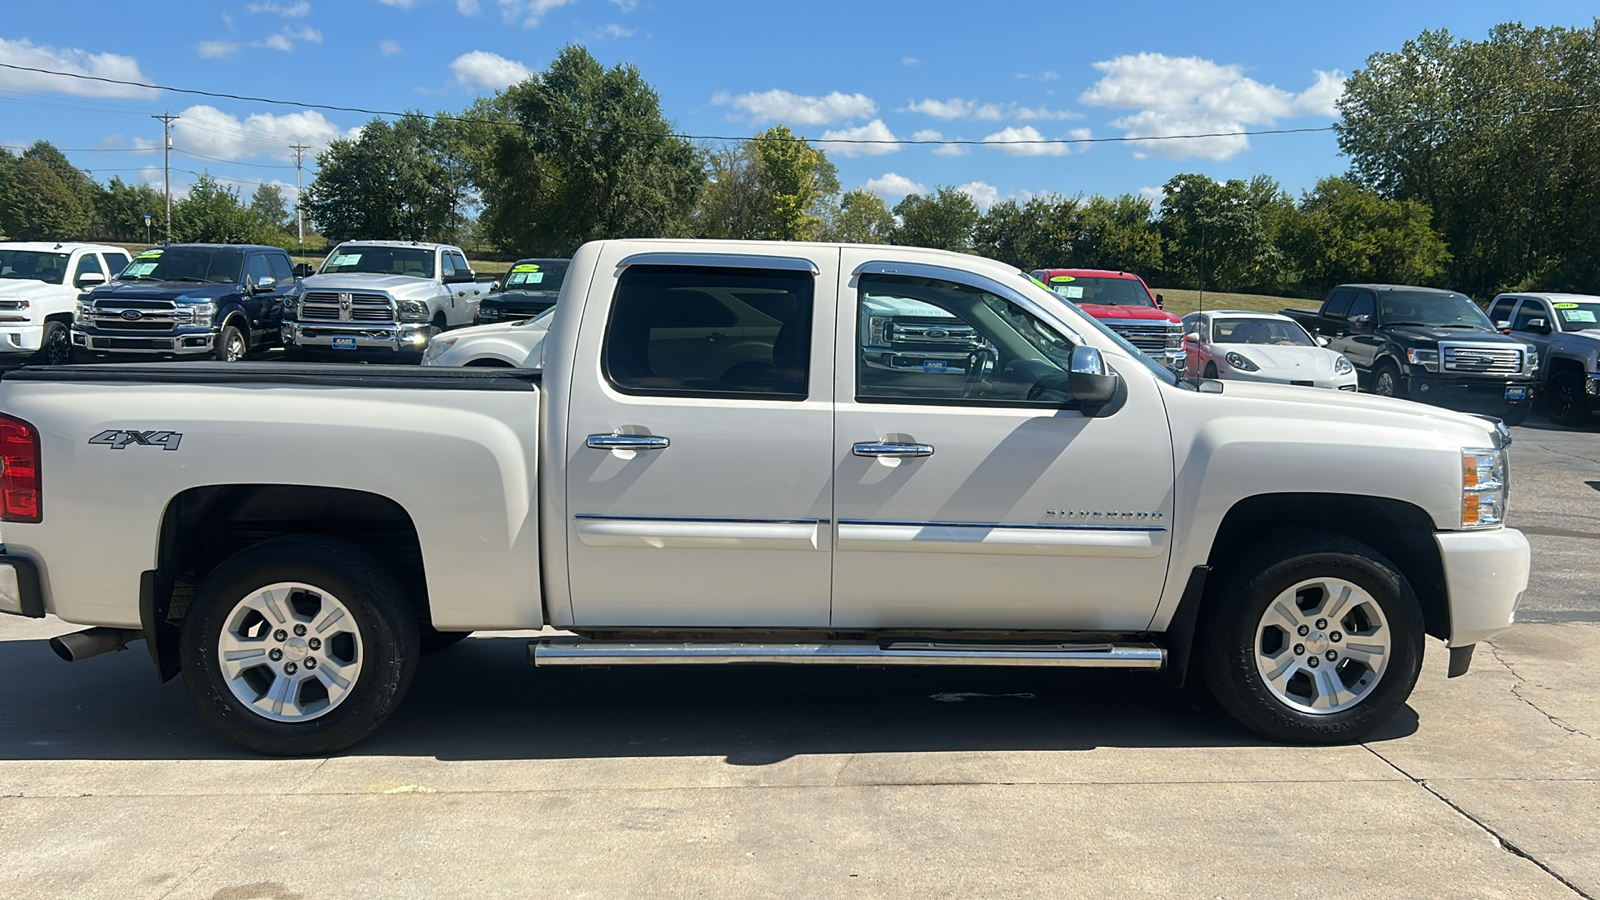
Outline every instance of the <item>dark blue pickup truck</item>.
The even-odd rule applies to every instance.
[[[80,295],[72,329],[74,355],[88,359],[127,356],[234,361],[279,344],[285,303],[297,302],[302,289],[284,249],[253,245],[181,244],[152,248],[141,252],[113,281]]]
[[[1376,284],[1351,284],[1334,287],[1319,310],[1285,309],[1281,313],[1297,320],[1321,342],[1344,355],[1355,365],[1360,387],[1375,394],[1408,399],[1468,412],[1495,415],[1511,425],[1526,420],[1533,401],[1540,358],[1526,342],[1502,334],[1476,304],[1463,294],[1434,288]]]

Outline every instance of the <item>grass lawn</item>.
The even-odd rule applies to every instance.
[[[1285,307],[1315,309],[1320,308],[1320,301],[1300,298],[1282,297],[1263,295],[1226,293],[1207,291],[1204,295],[1204,308],[1210,310],[1232,309],[1274,313]],[[1152,287],[1152,291],[1163,295],[1166,309],[1180,316],[1200,309],[1201,293],[1195,290],[1175,289],[1165,289]]]

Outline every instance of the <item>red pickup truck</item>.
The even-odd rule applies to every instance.
[[[1128,272],[1088,269],[1038,269],[1030,274],[1059,297],[1075,304],[1085,313],[1101,322],[1146,354],[1182,377],[1185,373],[1185,350],[1180,317],[1164,311],[1159,295],[1154,295],[1139,276]]]

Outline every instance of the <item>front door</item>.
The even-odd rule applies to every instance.
[[[838,250],[807,258],[690,254],[602,255],[595,281],[617,275],[615,298],[589,302],[582,315],[573,376],[565,452],[570,586],[574,620],[578,626],[681,627],[685,626],[820,627],[828,623],[831,561],[833,386],[832,362]]]
[[[840,270],[850,273],[839,307],[834,455],[837,527],[832,623],[835,628],[1141,630],[1148,626],[1162,592],[1169,552],[1174,480],[1171,439],[1155,375],[1141,363],[1117,362],[1128,392],[1112,414],[1087,416],[1063,389],[1072,343],[1035,313],[1051,301],[1019,284],[1011,287],[932,267],[871,265],[871,251],[845,250]],[[940,315],[949,322],[937,344],[889,340],[896,311],[915,312],[924,323]]]

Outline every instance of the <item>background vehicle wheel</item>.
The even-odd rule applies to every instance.
[[[1393,564],[1368,546],[1336,534],[1295,530],[1268,540],[1224,575],[1206,612],[1200,659],[1207,683],[1218,702],[1239,722],[1268,739],[1305,744],[1333,744],[1359,741],[1392,717],[1408,699],[1419,674],[1423,652],[1424,626],[1420,608],[1409,584]]]
[[[219,334],[215,352],[216,360],[226,362],[236,362],[244,359],[248,351],[248,344],[242,331],[236,326],[230,323],[223,326]]]
[[[35,364],[46,365],[66,365],[73,361],[73,348],[71,343],[69,330],[65,323],[58,321],[47,321],[44,326],[40,349],[30,361]]]
[[[1207,379],[1218,379],[1218,371],[1214,362],[1207,362],[1204,371],[1203,377]]]
[[[1372,392],[1377,395],[1389,397],[1400,397],[1400,378],[1398,370],[1392,363],[1383,363],[1374,371]]]
[[[1532,403],[1524,402],[1507,408],[1501,418],[1504,423],[1509,426],[1522,425],[1530,415]]]
[[[377,557],[348,542],[313,534],[274,538],[234,554],[203,580],[192,600],[180,636],[180,656],[185,684],[204,721],[229,739],[257,751],[277,755],[322,755],[346,748],[373,732],[399,704],[414,674],[421,646],[416,612],[394,574]]]
[[[1564,370],[1552,374],[1549,384],[1549,405],[1551,418],[1559,424],[1574,426],[1587,424],[1589,418],[1584,391],[1584,377],[1582,373],[1570,370]]]
[[[471,632],[450,632],[437,630],[424,623],[420,628],[420,644],[422,653],[429,653],[455,645],[470,636]]]

